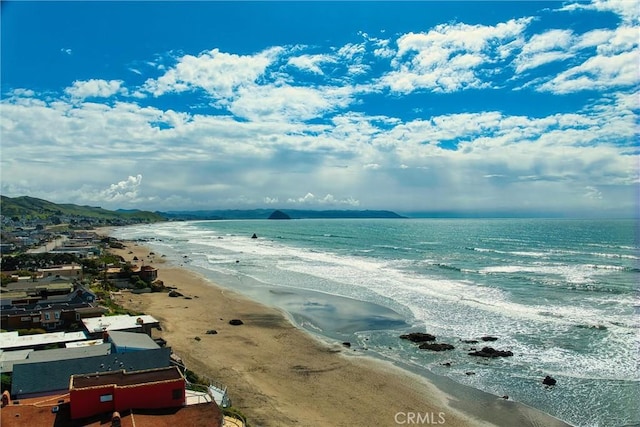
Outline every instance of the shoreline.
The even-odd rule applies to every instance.
[[[150,255],[151,249],[142,243],[122,241],[126,248],[108,250],[130,262],[135,257],[159,269],[158,278],[184,295],[180,298],[169,298],[166,293],[136,294],[124,293],[115,301],[125,307],[152,315],[160,321],[163,331],[153,333],[165,339],[174,352],[183,359],[189,370],[227,385],[234,406],[240,409],[254,426],[280,426],[395,425],[410,424],[411,416],[425,424],[441,424],[453,426],[482,425],[532,425],[565,426],[569,425],[537,409],[459,384],[448,378],[428,372],[415,372],[394,362],[359,351],[350,350],[338,343],[334,344],[295,323],[293,316],[283,310],[257,301],[208,279],[187,267],[175,265],[157,254]],[[232,318],[241,319],[245,324],[233,327],[227,323]],[[97,234],[109,236],[110,229],[99,229]],[[217,330],[215,335],[206,334],[211,329]]]

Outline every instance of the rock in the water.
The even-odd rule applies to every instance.
[[[236,326],[239,325],[243,325],[243,321],[239,319],[233,319],[229,321],[229,324],[232,325]]]
[[[508,357],[513,356],[513,353],[510,351],[497,350],[491,347],[483,347],[480,351],[470,352],[469,355],[489,358],[504,357]]]
[[[351,343],[349,342],[345,342],[341,343],[346,347],[349,348],[351,347]]]
[[[485,341],[495,341],[499,339],[497,337],[489,336],[484,336],[480,338],[482,339],[480,340]]]
[[[464,373],[468,376],[475,375],[475,372],[471,371],[469,371]]]
[[[557,382],[553,377],[547,375],[543,380],[543,384],[550,386],[554,386]]]
[[[210,330],[207,330],[206,334],[213,335],[217,334],[218,333],[217,330],[213,330],[214,329]]]
[[[444,343],[424,343],[419,346],[419,348],[425,350],[440,351],[451,350],[455,348],[453,345]]]
[[[441,364],[442,366],[451,367],[451,362],[446,362]]]
[[[253,239],[257,239],[257,235],[258,234],[254,233],[251,238]]]
[[[427,333],[415,332],[411,332],[413,333],[405,334],[400,336],[401,339],[406,339],[413,342],[420,342],[433,341],[437,338],[435,336]]]
[[[474,340],[460,340],[464,343],[471,344],[476,344],[480,341]]]
[[[279,210],[275,210],[275,211],[271,213],[271,215],[267,218],[273,220],[273,219],[277,220],[281,220],[286,219],[288,220],[292,218],[287,214]]]

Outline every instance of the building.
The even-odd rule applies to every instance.
[[[103,413],[122,412],[132,409],[151,409],[181,407],[186,404],[185,385],[185,379],[177,366],[157,369],[129,372],[125,370],[91,375],[72,375],[69,386],[71,415],[72,419],[86,418]]]
[[[156,349],[161,347],[149,335],[141,333],[137,333],[117,331],[104,332],[104,339],[112,345],[113,353],[120,354],[136,351],[140,351]]]
[[[54,350],[45,350],[31,353],[27,360],[13,362],[13,368],[11,392],[12,398],[19,399],[28,398],[66,392],[69,386],[69,380],[72,375],[95,375],[99,373],[113,372],[122,370],[132,371],[171,367],[170,355],[172,350],[168,347],[118,354],[112,353],[110,344],[103,344],[106,354],[91,356],[82,353],[93,350],[67,348],[65,352]]]
[[[21,329],[27,329],[40,328],[51,331],[72,328],[73,325],[80,326],[82,317],[99,316],[105,312],[104,308],[95,307],[96,295],[88,289],[68,283],[53,283],[45,285],[34,283],[13,283],[12,291],[0,294],[0,303],[1,307],[0,322],[2,329],[11,331]]]
[[[58,278],[74,279],[83,280],[83,266],[76,264],[70,264],[68,265],[59,265],[46,268],[39,269],[37,270],[39,274],[43,279],[60,277]]]
[[[158,270],[155,268],[151,266],[147,265],[142,265],[137,273],[139,275],[140,279],[147,283],[151,283],[155,281],[157,279],[158,275]]]
[[[132,316],[126,315],[119,315],[115,316],[105,316],[81,319],[89,335],[95,338],[101,338],[104,331],[108,331],[143,332],[150,336],[153,328],[159,327],[159,321],[149,315]]]

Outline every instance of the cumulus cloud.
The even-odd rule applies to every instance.
[[[107,98],[119,93],[124,93],[126,89],[122,87],[123,81],[119,80],[113,80],[91,79],[86,81],[74,81],[72,86],[65,89],[65,93],[74,98],[83,99],[91,97],[98,97]]]
[[[179,58],[177,64],[166,71],[163,75],[156,79],[148,79],[144,85],[144,89],[156,96],[160,96],[166,93],[180,93],[188,90],[201,89],[216,99],[227,99],[233,97],[236,91],[243,86],[255,84],[256,80],[266,72],[267,67],[273,63],[281,52],[283,48],[271,48],[254,55],[241,55],[226,53],[216,49],[204,52],[197,56],[185,55]]]
[[[127,179],[111,185],[100,192],[98,198],[103,201],[111,203],[116,202],[121,203],[133,201],[138,198],[138,191],[142,181],[142,175],[139,174],[135,176],[129,176]]]
[[[380,82],[395,92],[408,93],[421,89],[426,89],[438,92],[452,92],[464,89],[485,87],[490,85],[481,78],[481,69],[485,67],[494,67],[493,60],[499,46],[515,49],[520,43],[523,31],[531,20],[529,17],[498,24],[494,26],[460,24],[441,24],[426,33],[408,33],[397,39],[398,51],[392,62],[394,70],[383,77]],[[501,51],[499,56],[506,56],[507,52]]]
[[[334,63],[337,61],[329,55],[302,55],[300,56],[292,57],[288,60],[287,64],[295,67],[302,70],[317,74],[322,75],[324,74],[320,66],[324,63]]]

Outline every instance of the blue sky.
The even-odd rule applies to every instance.
[[[640,11],[637,2],[629,0],[589,2],[483,2],[151,2],[1,2],[1,28],[0,175],[3,196],[29,195],[61,203],[156,210],[217,209],[225,208],[388,209],[400,212],[449,212],[624,216],[637,215],[639,183],[638,112]]]

